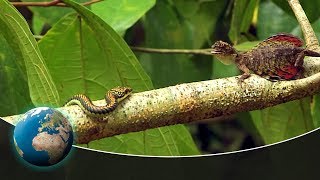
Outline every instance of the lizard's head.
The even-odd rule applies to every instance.
[[[229,44],[225,42],[221,41],[218,41],[213,44],[215,45],[212,45],[212,49],[211,53],[219,60],[223,63],[228,65],[229,64],[234,63],[235,58],[237,55],[237,51]]]

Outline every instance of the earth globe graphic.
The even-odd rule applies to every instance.
[[[47,107],[39,107],[30,110],[24,114],[20,120],[16,125],[13,136],[14,136],[14,143],[17,151],[20,156],[25,160],[31,164],[38,166],[50,166],[56,164],[66,157],[70,151],[73,143],[73,133],[71,125],[68,120],[64,117],[62,113],[54,109]]]

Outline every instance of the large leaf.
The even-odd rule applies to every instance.
[[[120,34],[122,34],[130,27],[139,19],[155,4],[155,0],[138,0],[140,1],[132,0],[108,0],[100,3],[95,4],[91,5],[91,9],[94,13],[100,17],[112,27],[116,31]]]
[[[9,45],[18,58],[20,57],[19,61],[24,61],[28,79],[28,82],[31,100],[36,106],[41,105],[47,105],[54,106],[58,105],[59,99],[59,95],[43,60],[43,58],[38,48],[37,44],[30,31],[26,22],[20,14],[8,1],[4,0],[0,0],[0,32],[7,41]]]
[[[162,155],[178,156],[181,155],[191,155],[200,154],[196,147],[190,134],[186,128],[182,125],[175,125],[177,126],[161,127],[163,128],[152,129],[145,131],[143,135],[144,136],[143,140],[141,137],[141,133],[130,133],[126,135],[117,136],[109,138],[104,139],[103,141],[99,140],[90,142],[89,145],[90,148],[99,149],[108,151],[125,153],[130,154]],[[144,149],[141,147],[145,147]]]
[[[248,30],[253,18],[255,8],[259,1],[257,0],[235,0],[232,14],[231,25],[229,32],[229,36],[232,42],[236,44],[237,44],[240,38],[240,34],[242,33],[246,33]]]
[[[313,22],[318,19],[320,15],[320,11],[318,10],[320,5],[320,0],[312,0],[314,1],[306,0],[299,0],[299,1],[303,8],[309,20],[309,21]],[[287,1],[281,0],[271,0],[278,6],[284,10],[285,12],[293,17],[295,17],[295,16]]]
[[[268,144],[284,140],[307,132],[314,129],[313,119],[312,118],[310,108],[310,98],[307,98],[290,102],[261,110],[252,111],[251,114],[254,122],[258,130],[265,142]]]
[[[39,45],[45,57],[48,62],[48,66],[52,72],[53,77],[58,87],[62,97],[65,100],[75,93],[85,93],[94,99],[101,99],[106,90],[118,85],[126,85],[132,87],[135,92],[150,89],[152,88],[152,83],[131,51],[121,37],[110,27],[102,20],[87,9],[70,1],[65,1],[81,14],[81,18],[73,14],[67,16],[54,26],[40,42]],[[174,151],[180,140],[173,136],[160,136],[169,130],[170,134],[176,132],[184,137],[191,137],[183,125],[159,128],[142,132],[132,133],[94,141],[89,143],[88,147],[107,151],[111,151],[123,153],[138,154],[163,155],[177,155],[196,154],[198,153],[191,138],[186,141],[188,146],[182,146],[180,151]],[[151,142],[152,138],[164,142],[165,146],[159,147],[154,144],[150,145],[145,142]],[[155,131],[158,136],[150,133]],[[185,148],[189,146],[193,147],[191,148]],[[186,151],[182,150],[189,149]]]
[[[103,1],[97,3],[93,3],[93,4],[89,6],[95,14],[99,16],[119,33],[122,34],[126,31],[126,29],[130,27],[139,19],[144,15],[146,11],[150,9],[155,3],[155,0],[141,0],[137,1],[133,0],[109,0]],[[39,7],[29,7],[34,14],[33,23],[33,30],[38,34],[42,28],[45,23],[52,26],[59,20],[64,16],[73,11],[69,8],[53,7],[45,7],[47,8]],[[28,2],[45,2],[48,0],[22,0]],[[76,2],[89,2],[86,0],[76,0]]]
[[[314,96],[313,95],[313,99],[311,109],[312,114],[313,122],[315,126],[316,127],[320,127],[320,96],[319,94]]]
[[[38,34],[43,27],[44,24],[47,24],[51,26],[55,24],[58,21],[64,16],[69,13],[72,12],[72,9],[64,7],[58,7],[54,6],[48,7],[44,7],[30,6],[28,7],[33,13],[33,30]],[[21,0],[24,2],[48,2],[48,0]],[[88,0],[75,0],[78,2],[85,2]]]
[[[114,72],[109,72],[105,70],[106,76],[110,76],[114,82],[121,83],[122,85],[126,85],[132,87],[137,91],[147,90],[152,88],[152,84],[150,79],[144,71],[136,58],[130,49],[122,38],[107,24],[103,20],[93,13],[88,9],[72,1],[66,0],[64,2],[69,5],[73,8],[80,14],[84,21],[89,27],[88,31],[92,31],[92,35],[96,41],[98,46],[99,46],[103,56],[109,66],[113,66]],[[88,62],[87,66],[101,66],[102,58],[100,63],[92,64]],[[99,73],[99,77],[104,79],[105,77],[100,75]],[[83,32],[80,36],[82,35],[87,36]],[[83,44],[85,47],[86,45],[84,42]],[[90,39],[91,37],[87,37]]]
[[[0,83],[0,100],[1,98],[0,107],[0,116],[3,116],[17,114],[25,112],[32,106],[31,100],[29,95],[28,86],[27,80],[24,75],[26,74],[24,64],[20,59],[24,59],[18,54],[15,54],[13,49],[9,46],[5,38],[0,34]]]
[[[283,9],[279,8],[282,7],[287,7],[282,4],[288,5],[287,4],[286,0],[285,3],[280,3],[280,1],[275,1],[278,3],[276,4],[270,1],[268,1],[263,3],[262,2],[259,13],[257,26],[258,28],[258,35],[259,39],[263,39],[280,32],[287,32],[298,36],[302,39],[302,34],[301,29],[297,21],[294,16],[293,16],[288,15]],[[312,18],[311,23],[314,30],[319,40],[320,36],[320,21],[319,16],[317,16]],[[271,12],[269,11],[273,11],[274,16],[269,16],[267,15]],[[303,1],[302,3],[304,6],[303,2],[307,5],[306,1]],[[315,7],[317,7],[312,4],[314,3],[308,3]],[[289,10],[287,11],[291,12],[291,10],[288,6]],[[308,8],[310,6],[307,6],[307,10]],[[281,7],[276,6],[278,5]],[[309,15],[308,18],[310,19]]]
[[[260,6],[257,25],[257,34],[259,38],[261,40],[280,32],[285,32],[289,33],[295,30],[298,26],[297,22],[295,18],[285,13],[284,11],[271,1],[265,1],[260,4]],[[270,16],[270,12],[272,12],[272,16]]]
[[[210,35],[213,33],[216,22],[226,3],[225,1],[198,1],[194,0],[183,3],[186,1],[176,0],[171,3],[164,1],[158,1],[155,7],[148,12],[144,20],[145,36],[145,46],[149,47],[158,48],[199,48],[205,44],[205,48],[211,45],[204,43],[210,41]],[[172,55],[144,54],[140,56],[141,62],[153,80],[155,87],[163,87],[180,83],[209,79],[211,75],[211,69],[207,68],[212,66],[211,56]],[[190,6],[194,7],[193,12],[183,10],[187,9],[192,9]]]
[[[177,8],[177,12],[173,16],[171,15],[172,20],[177,21],[178,29],[180,29],[178,25],[182,26],[183,36],[184,39],[182,39],[176,42],[176,46],[183,46],[186,48],[199,48],[203,46],[207,41],[211,46],[211,37],[215,30],[218,19],[227,5],[227,2],[223,0],[209,1],[203,1],[191,0],[187,1],[181,0],[173,0],[173,8],[169,8],[175,11]],[[169,19],[169,22],[161,22],[166,19],[159,18],[158,23],[168,24],[169,30],[175,27],[169,26],[172,23]],[[164,14],[166,12],[157,12],[160,14]],[[168,30],[166,29],[162,28],[157,31],[164,30]],[[188,45],[179,44],[183,42]],[[208,46],[205,44],[206,49]]]
[[[221,62],[217,59],[215,59],[213,63],[213,67],[212,78],[215,79],[229,77],[239,75],[239,71],[236,65],[234,64],[230,65],[226,65]]]

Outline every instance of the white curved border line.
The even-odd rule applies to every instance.
[[[314,129],[303,134],[281,141],[274,143],[256,147],[252,148],[234,151],[220,153],[210,154],[196,155],[178,156],[163,156],[145,155],[140,155],[132,154],[120,153],[105,151],[93,149],[75,145],[72,145],[73,147],[86,150],[93,151],[101,153],[107,153],[115,155],[129,156],[138,157],[143,157],[162,158],[183,158],[200,157],[215,156],[231,154],[244,152],[251,151],[264,148],[282,143],[284,143],[288,141],[293,140],[300,137],[307,135],[316,131],[320,129],[320,127],[315,129]],[[6,121],[3,121],[9,124],[14,126],[14,125]]]
[[[198,157],[217,156],[230,154],[239,153],[256,150],[263,148],[264,148],[282,143],[284,143],[288,141],[293,140],[300,137],[310,134],[320,129],[320,128],[317,128],[297,136],[281,141],[274,143],[256,147],[252,148],[234,151],[220,153],[210,154],[197,155],[179,156],[162,156],[144,155],[140,155],[130,154],[111,152],[93,149],[75,145],[71,145],[74,147],[87,150],[94,151],[102,153],[107,153],[117,155],[127,156],[140,157],[146,158],[150,157],[155,158],[185,158]]]

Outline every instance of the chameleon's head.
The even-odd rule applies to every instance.
[[[132,88],[128,87],[123,87],[117,86],[119,87],[116,87],[110,90],[109,92],[114,95],[117,99],[119,101],[123,100],[124,99],[132,93]]]
[[[218,41],[213,44],[215,45],[212,45],[212,49],[211,53],[219,60],[223,63],[228,65],[229,64],[234,63],[235,58],[237,55],[237,51],[229,44],[225,42],[221,41]]]

